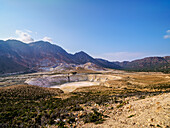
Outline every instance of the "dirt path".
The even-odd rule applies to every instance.
[[[112,110],[110,114],[109,113],[110,118],[109,118],[102,124],[95,125],[95,124],[90,123],[83,126],[85,128],[159,128],[157,127],[166,128],[170,128],[170,93],[166,93],[168,94],[161,94],[157,96],[152,97],[148,97],[148,98],[130,102],[130,103],[120,108]]]

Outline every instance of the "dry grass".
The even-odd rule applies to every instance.
[[[168,74],[145,74],[138,73],[134,74],[129,74],[119,75],[123,78],[120,80],[111,80],[104,83],[102,84],[105,86],[100,86],[84,87],[76,89],[74,92],[89,92],[105,94],[115,94],[132,92],[136,92],[141,91],[139,92],[144,92],[149,91],[147,92],[153,91],[151,92],[160,91],[170,91],[170,75]]]
[[[145,84],[151,84],[156,83],[154,84],[165,82],[169,82],[170,80],[170,76],[168,75],[133,75],[132,77],[133,81]]]
[[[97,111],[92,112],[92,107],[97,109],[101,108],[105,110],[111,108],[115,105],[114,109],[122,109],[123,106],[129,102],[126,102],[125,98],[136,97],[139,99],[144,98],[147,96],[151,96],[170,91],[170,74],[160,74],[152,73],[154,74],[140,73],[126,73],[124,74],[112,74],[115,76],[120,76],[123,78],[119,80],[111,80],[96,86],[78,88],[74,91],[70,93],[62,93],[61,89],[55,88],[45,88],[36,86],[24,85],[19,85],[0,88],[0,103],[1,107],[0,118],[3,123],[4,124],[10,127],[14,126],[19,127],[25,126],[30,127],[35,127],[55,125],[55,127],[59,126],[62,127],[66,124],[70,127],[74,124],[76,124],[75,118],[78,118],[78,121],[102,123],[104,120],[103,115],[102,115],[104,111],[101,114]],[[53,120],[61,119],[57,125]],[[80,117],[76,115],[80,113],[79,111],[83,112]],[[62,119],[67,119],[66,123],[63,122]],[[131,115],[127,118],[133,117],[135,115]],[[84,112],[87,116],[83,116]],[[81,106],[85,106],[82,109]],[[90,108],[90,114],[88,112]],[[107,110],[104,114],[107,114]]]

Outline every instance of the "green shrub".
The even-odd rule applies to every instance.
[[[94,109],[92,114],[92,112],[88,114],[84,117],[84,123],[89,123],[93,122],[97,124],[99,123],[103,123],[104,119],[103,120],[104,115],[103,114],[98,112],[95,110]]]

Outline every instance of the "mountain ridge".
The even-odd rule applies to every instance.
[[[142,59],[135,60],[130,62],[129,61],[119,62],[111,62],[107,60],[101,59],[96,59],[92,57],[83,51],[78,52],[74,54],[71,54],[66,51],[61,47],[60,46],[43,41],[38,41],[27,44],[17,40],[8,40],[6,41],[0,40],[0,74],[24,71],[34,70],[38,71],[39,68],[44,67],[55,67],[58,63],[77,64],[84,64],[90,62],[101,67],[115,69],[128,70],[143,71],[147,70],[150,71],[169,70],[170,66],[170,56],[160,57],[149,57]]]

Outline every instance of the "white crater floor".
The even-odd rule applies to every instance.
[[[85,87],[96,85],[99,85],[101,83],[99,82],[92,82],[86,81],[82,81],[80,82],[75,82],[67,83],[60,85],[52,86],[49,88],[59,88],[65,92],[63,93],[66,93],[74,91],[76,88]]]

